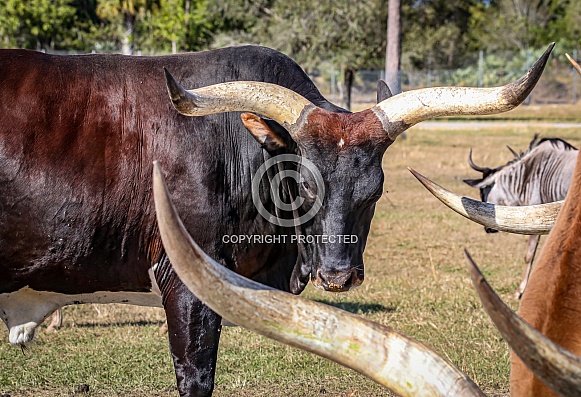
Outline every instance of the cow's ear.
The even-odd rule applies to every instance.
[[[387,84],[384,80],[378,80],[377,87],[377,92],[376,99],[377,103],[379,103],[393,96],[392,92]]]
[[[278,130],[266,120],[252,113],[242,113],[241,118],[244,125],[252,135],[262,146],[265,150],[270,151],[286,147],[285,137],[282,134],[287,132],[281,127],[279,127],[280,131],[276,131]]]

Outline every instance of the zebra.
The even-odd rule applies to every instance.
[[[578,149],[561,138],[540,138],[536,133],[526,152],[517,153],[509,147],[508,148],[515,157],[505,165],[493,169],[478,166],[472,161],[472,148],[467,159],[471,168],[483,174],[481,179],[465,179],[465,183],[472,187],[479,188],[482,201],[500,205],[515,206],[534,205],[564,200],[570,185],[578,153]],[[529,242],[525,257],[525,265],[522,280],[518,289],[514,294],[517,299],[521,298],[527,284],[540,238],[538,235],[529,236]],[[485,227],[486,233],[492,233],[496,230]]]

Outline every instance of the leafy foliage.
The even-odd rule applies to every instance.
[[[82,17],[77,16],[77,9],[73,0],[30,0],[26,2],[15,0],[0,0],[0,37],[3,46],[11,46],[36,49],[79,49],[84,47],[82,29],[85,22]]]
[[[149,54],[196,50],[245,43],[261,44],[281,50],[295,59],[310,72],[315,72],[324,63],[332,63],[346,74],[359,69],[383,68],[386,39],[387,0],[321,0],[316,2],[303,0],[144,0],[0,0],[0,46],[50,50],[110,51],[130,53],[134,50]],[[402,70],[462,68],[471,54],[476,54],[478,50],[497,51],[545,47],[552,40],[574,49],[581,40],[581,0],[401,0],[402,45]]]
[[[387,1],[383,0],[342,1],[322,0],[314,2],[308,0],[284,1],[261,0],[257,2],[243,2],[236,0],[225,0],[219,4],[215,3],[211,9],[214,13],[224,15],[224,30],[217,41],[221,44],[243,43],[247,42],[260,43],[280,50],[290,55],[307,69],[314,69],[322,59],[332,59],[338,64],[354,69],[377,67],[381,65],[384,48],[387,10]]]
[[[470,31],[471,19],[474,8],[482,4],[479,0],[419,0],[412,3],[408,2],[402,2],[402,32],[403,38],[402,51],[405,55],[402,61],[406,67],[412,66],[416,68],[456,68],[463,60],[464,54],[475,46]]]

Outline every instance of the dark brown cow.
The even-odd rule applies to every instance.
[[[402,131],[421,121],[441,115],[494,113],[511,109],[525,99],[542,73],[552,46],[523,78],[504,87],[490,89],[434,88],[409,92],[384,100],[369,110],[351,114],[327,102],[296,63],[276,51],[253,46],[163,57],[85,56],[54,56],[19,50],[0,50],[0,316],[7,325],[11,344],[29,343],[38,324],[55,309],[68,304],[117,302],[162,306],[167,314],[169,339],[180,396],[207,396],[212,393],[221,318],[195,297],[176,276],[163,249],[155,221],[151,192],[151,163],[157,159],[165,167],[176,205],[188,230],[208,254],[233,271],[281,290],[300,293],[309,281],[328,291],[345,291],[363,282],[363,253],[375,204],[382,192],[382,156]],[[175,111],[168,97],[162,69],[166,66],[181,84],[196,89],[187,93],[167,74],[171,98],[179,112],[205,117],[186,117]],[[255,177],[272,160],[284,177],[266,169],[267,180],[254,183]],[[252,111],[271,118],[267,119],[249,113],[239,114],[234,111]],[[230,236],[252,237],[234,243]],[[279,154],[294,160],[282,164]],[[273,193],[280,193],[284,200],[276,201]]]

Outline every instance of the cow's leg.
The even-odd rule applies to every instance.
[[[169,343],[174,364],[179,394],[184,397],[211,396],[213,390],[219,340],[221,328],[221,318],[195,297],[179,279],[173,271],[169,263],[166,259],[156,270],[156,279],[161,291],[167,319]]]
[[[518,289],[515,293],[515,297],[518,299],[521,299],[529,279],[532,268],[533,261],[539,244],[540,239],[540,235],[529,236],[529,242],[525,256],[525,266],[523,274],[523,278]]]
[[[60,308],[53,313],[51,318],[51,322],[47,328],[46,331],[47,333],[51,333],[61,328],[62,324],[62,312]]]

